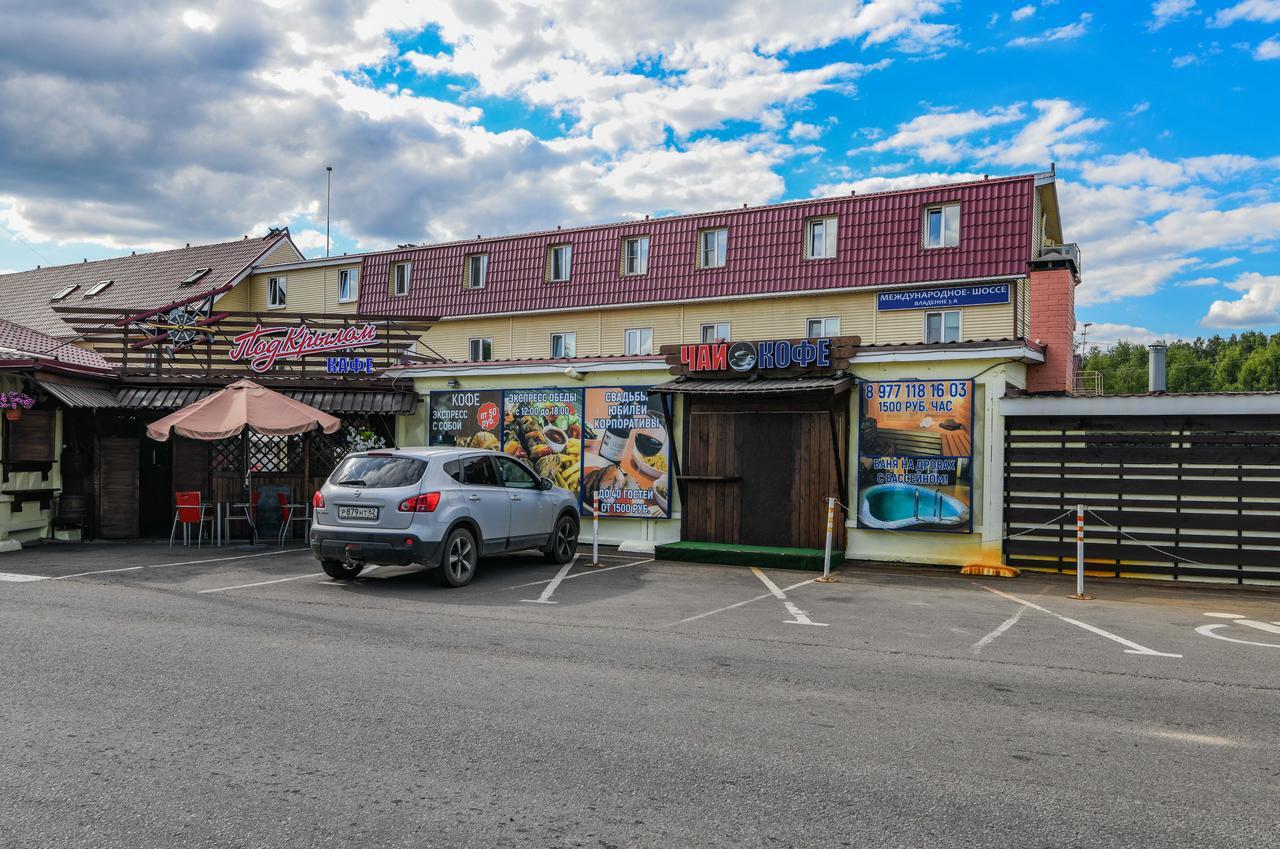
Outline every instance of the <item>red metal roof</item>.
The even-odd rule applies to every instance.
[[[384,251],[364,257],[359,312],[399,315],[459,316],[605,306],[984,278],[1024,274],[1031,256],[1034,174],[892,192],[791,202],[780,204]],[[923,207],[945,201],[962,204],[959,247],[927,250],[921,247]],[[803,222],[807,217],[838,215],[838,247],[835,259],[806,260],[803,256]],[[698,230],[721,226],[729,228],[727,264],[719,269],[697,269],[695,261]],[[620,238],[631,235],[651,236],[648,274],[622,277]],[[551,283],[544,280],[548,245],[573,244],[571,281]],[[464,255],[481,252],[489,254],[487,286],[477,291],[462,288]],[[392,297],[388,280],[392,263],[412,261],[409,295]]]

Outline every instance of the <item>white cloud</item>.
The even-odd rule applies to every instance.
[[[1029,47],[1051,42],[1071,40],[1081,37],[1086,33],[1093,18],[1091,13],[1085,12],[1080,15],[1076,22],[1045,31],[1042,35],[1016,38],[1007,43],[1011,47]]]
[[[1207,263],[1203,263],[1198,267],[1206,269],[1215,269],[1227,267],[1240,263],[1242,261],[1240,257],[1234,256],[1230,256],[1217,261]]]
[[[1255,48],[1253,55],[1256,60],[1263,61],[1280,59],[1280,36],[1274,36],[1262,42]]]
[[[326,234],[319,230],[307,229],[291,233],[291,238],[300,250],[305,254],[318,255],[322,253],[326,245]]]
[[[1171,63],[1174,68],[1182,68],[1197,64],[1202,61],[1201,57],[1195,54],[1188,53],[1179,55],[1172,59]]]
[[[815,197],[845,195],[852,193],[862,194],[876,192],[895,191],[960,182],[978,181],[985,175],[965,172],[949,172],[941,173],[933,172],[894,176],[878,176],[848,181],[822,184],[816,187],[811,194]]]
[[[1240,21],[1246,21],[1270,23],[1280,20],[1280,0],[1244,0],[1219,11],[1210,21],[1210,27],[1225,27]]]
[[[788,137],[794,141],[810,141],[818,139],[824,133],[826,128],[822,125],[797,121],[793,123],[788,131]]]
[[[980,156],[985,160],[1008,166],[1042,166],[1051,161],[1063,161],[1084,152],[1090,145],[1082,138],[1104,127],[1106,122],[1100,119],[1085,118],[1083,109],[1063,99],[1042,99],[1031,103],[1040,114],[1023,127],[1011,140],[989,146],[980,151]]]
[[[1127,116],[1132,117],[1142,114],[1149,110],[1151,104],[1147,101],[1143,101],[1134,105],[1134,106],[1125,113]]]
[[[1228,286],[1243,293],[1239,299],[1233,301],[1215,300],[1201,322],[1205,327],[1224,328],[1246,328],[1280,324],[1280,276],[1267,276],[1254,272],[1242,274]]]
[[[1148,29],[1155,31],[1171,23],[1188,17],[1196,7],[1196,0],[1159,0],[1152,5],[1152,17],[1148,25]]]
[[[1154,157],[1144,150],[1118,155],[1105,156],[1083,164],[1082,171],[1086,179],[1094,183],[1135,184],[1168,187],[1203,181],[1218,182],[1260,170],[1280,168],[1280,156],[1263,160],[1243,155],[1222,155],[1191,157],[1170,161]]]
[[[1006,107],[995,107],[985,112],[974,110],[962,111],[939,110],[919,116],[897,127],[893,134],[871,145],[868,150],[876,152],[897,151],[910,151],[928,161],[954,162],[969,154],[969,147],[961,140],[977,132],[1020,120],[1023,116],[1022,104],[1016,103]]]
[[[1154,332],[1144,327],[1120,323],[1094,322],[1087,330],[1087,347],[1092,348],[1096,347],[1104,349],[1109,348],[1122,341],[1143,345],[1172,338],[1175,334],[1160,333]]]
[[[1021,21],[1034,15],[1037,8],[1033,5],[1025,5],[1014,9],[1011,13],[1012,20],[1017,21]]]
[[[1222,281],[1217,278],[1205,276],[1178,282],[1176,285],[1180,287],[1203,287],[1220,285]]]

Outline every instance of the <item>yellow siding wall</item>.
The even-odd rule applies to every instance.
[[[267,279],[273,276],[284,276],[287,282],[287,307],[279,312],[305,312],[354,313],[357,305],[355,301],[343,303],[338,300],[338,275],[340,270],[361,268],[358,260],[348,265],[340,265],[286,270],[278,273],[263,272],[252,275],[219,302],[221,309],[267,311]]]
[[[279,245],[260,261],[259,265],[276,265],[280,264],[300,261],[306,259],[297,250],[292,243],[286,240]]]
[[[551,332],[576,332],[576,356],[587,357],[624,354],[626,329],[652,327],[655,350],[662,345],[700,341],[701,324],[729,322],[731,339],[801,338],[806,334],[808,318],[839,316],[842,336],[860,336],[864,344],[923,343],[925,310],[876,311],[876,293],[843,293],[839,294],[705,302],[681,305],[612,309],[510,317],[448,320],[438,323],[423,337],[425,344],[449,360],[467,360],[469,337],[492,337],[494,359],[548,358]],[[975,341],[1008,338],[1014,335],[1014,305],[1008,304],[962,307],[962,339]],[[290,280],[291,305],[294,291]]]

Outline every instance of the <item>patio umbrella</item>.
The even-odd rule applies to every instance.
[[[334,433],[342,426],[339,419],[285,395],[266,388],[250,380],[242,379],[147,426],[147,435],[157,441],[167,441],[172,432],[197,440],[214,441],[241,434],[248,428],[259,433],[276,436],[295,435],[318,429],[326,433]],[[248,502],[252,504],[252,489],[246,442],[245,463],[245,485]],[[256,542],[256,526],[250,521],[251,542]]]

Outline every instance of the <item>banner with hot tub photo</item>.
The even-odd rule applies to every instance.
[[[857,527],[865,529],[967,533],[972,532],[972,411],[974,388],[973,380],[898,380],[861,383],[860,399]]]

